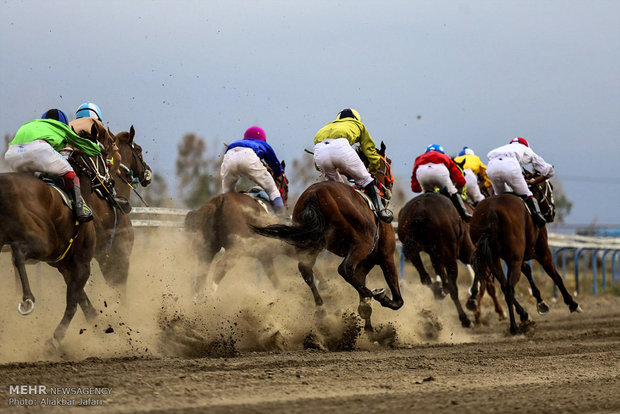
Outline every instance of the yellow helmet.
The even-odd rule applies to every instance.
[[[353,118],[361,122],[361,117],[359,113],[354,109],[350,108],[346,108],[339,112],[336,119],[338,120],[346,118]]]

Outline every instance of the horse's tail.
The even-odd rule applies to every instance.
[[[497,213],[490,209],[487,215],[487,226],[476,244],[472,260],[472,265],[477,276],[487,280],[492,280],[492,276],[491,272],[496,273],[497,269],[494,269],[496,262],[492,259],[498,254],[496,246],[497,246],[497,236],[499,229],[499,219]]]
[[[326,226],[324,216],[320,210],[318,200],[314,197],[310,197],[301,212],[299,220],[300,224],[291,226],[280,224],[271,225],[264,227],[251,226],[252,230],[258,234],[268,237],[277,238],[282,240],[296,247],[305,248],[319,244],[323,238]]]

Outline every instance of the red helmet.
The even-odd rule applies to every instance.
[[[244,139],[252,139],[257,140],[266,141],[266,136],[265,131],[261,128],[257,126],[252,126],[245,131],[244,135]]]
[[[526,146],[527,147],[529,147],[528,141],[521,137],[516,137],[511,140],[510,143],[519,143]]]

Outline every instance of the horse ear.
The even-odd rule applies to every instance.
[[[284,159],[283,161],[282,159],[281,164],[282,169],[284,172],[285,167],[286,167]]]
[[[95,122],[94,124],[94,121],[91,127],[90,137],[93,142],[96,142],[97,140],[98,132],[98,128]]]
[[[381,143],[380,150],[378,152],[381,156],[385,156],[386,146],[384,142],[382,140]]]
[[[133,125],[131,125],[129,133],[129,138],[130,136],[129,142],[132,142],[135,135],[135,130]]]

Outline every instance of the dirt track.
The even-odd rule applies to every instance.
[[[98,412],[153,412],[159,410],[187,412],[367,412],[371,410],[402,412],[620,412],[620,297],[609,295],[578,297],[585,313],[572,315],[562,303],[552,304],[549,315],[539,316],[527,291],[518,294],[536,324],[528,334],[515,337],[507,335],[508,322],[500,322],[487,304],[483,312],[484,326],[474,329],[462,329],[450,299],[437,302],[408,267],[403,285],[404,307],[396,312],[373,305],[373,321],[380,334],[376,342],[359,333],[359,322],[353,315],[357,306],[357,293],[340,278],[330,276],[330,263],[324,265],[331,287],[323,293],[327,310],[322,318],[315,317],[311,295],[289,258],[279,258],[281,287],[275,290],[264,277],[258,278],[255,261],[240,261],[222,283],[217,294],[209,294],[205,303],[195,305],[191,298],[189,275],[197,271],[182,237],[172,243],[171,236],[139,241],[133,254],[127,305],[121,307],[113,291],[104,282],[95,264],[87,292],[101,313],[95,326],[88,325],[79,311],[62,344],[63,357],[45,355],[46,344],[63,311],[64,288],[60,275],[47,266],[28,267],[36,299],[36,311],[25,319],[14,310],[19,295],[15,293],[9,255],[0,255],[0,291],[5,293],[0,305],[0,412],[14,412],[18,407],[9,404],[9,398],[32,398],[39,404],[44,395],[9,395],[11,385],[43,385],[47,387],[111,387],[111,395],[93,396],[103,404],[90,408]],[[381,287],[384,283],[377,271],[369,276],[369,288]],[[44,410],[61,413],[77,409],[69,406],[46,406]],[[548,298],[550,281],[537,277]],[[79,395],[65,394],[56,396],[79,403]],[[466,277],[459,296],[465,299]]]
[[[371,410],[406,412],[589,412],[620,412],[620,301],[616,296],[596,299],[581,300],[588,313],[573,316],[560,304],[553,306],[551,314],[537,321],[534,332],[527,336],[509,337],[504,334],[506,325],[498,322],[474,331],[474,342],[450,345],[440,344],[416,345],[401,349],[376,348],[363,351],[341,352],[299,351],[275,353],[249,352],[238,357],[193,359],[169,358],[91,358],[78,362],[8,364],[1,367],[0,392],[1,410],[12,411],[7,405],[9,384],[45,384],[49,386],[112,387],[112,395],[103,397],[103,406],[94,409],[101,412],[122,412],[172,410],[182,412],[240,412],[363,412]],[[55,412],[66,412],[66,407],[46,407]]]

